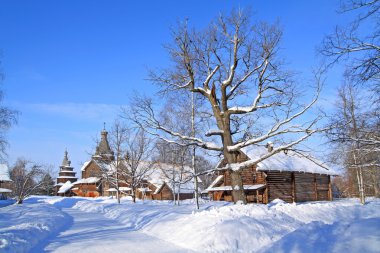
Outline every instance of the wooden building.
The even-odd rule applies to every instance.
[[[159,163],[154,165],[153,171],[148,175],[146,181],[146,185],[143,185],[146,190],[145,196],[147,199],[158,200],[174,200],[174,194],[176,199],[182,200],[194,198],[194,179],[187,180],[183,180],[183,183],[179,183],[182,181],[175,178],[179,176],[179,174],[173,175],[168,174],[169,171],[178,171],[175,167],[178,167],[178,165],[169,164],[165,163]],[[187,166],[185,166],[182,177],[186,178],[186,174],[190,174],[191,169]],[[172,175],[174,180],[169,180],[168,175],[170,178]],[[166,171],[166,175],[161,171]],[[170,169],[174,167],[173,170]]]
[[[57,178],[57,182],[55,186],[55,189],[56,195],[61,196],[69,196],[76,195],[71,191],[71,187],[68,187],[68,185],[73,183],[77,181],[77,177],[75,175],[76,173],[71,165],[71,162],[68,157],[68,154],[67,149],[64,154],[64,157],[60,167],[59,174]]]
[[[92,156],[91,160],[84,163],[81,169],[82,178],[72,183],[70,188],[68,184],[64,185],[68,179],[72,177],[72,175],[62,173],[67,173],[66,158],[62,164],[61,168],[66,168],[61,170],[60,175],[57,180],[57,185],[60,184],[61,192],[71,190],[69,191],[78,196],[88,197],[111,196],[115,196],[117,191],[114,185],[110,185],[105,177],[113,177],[116,171],[114,154],[108,142],[108,133],[104,128],[101,134],[101,139],[96,148],[95,154]],[[177,167],[174,165],[161,163],[159,164],[155,163],[141,162],[138,166],[153,166],[149,172],[136,190],[136,197],[139,199],[164,200],[173,200],[173,192],[179,200],[193,198],[194,192],[193,181],[189,181],[185,183],[172,185],[168,179],[164,177],[162,170]],[[119,181],[119,193],[123,196],[131,195],[131,189],[127,178],[125,182]],[[126,170],[128,167],[122,160],[119,166],[124,166]]]
[[[107,196],[111,195],[111,191],[107,191],[110,187],[104,178],[104,173],[112,173],[116,171],[113,165],[115,157],[114,158],[114,153],[111,149],[108,140],[108,133],[104,128],[101,134],[101,139],[96,148],[95,154],[93,155],[91,160],[84,163],[81,169],[82,178],[73,184],[74,186],[72,190],[76,195],[86,197],[90,197]]]
[[[248,202],[263,203],[268,203],[275,199],[281,199],[287,202],[297,202],[327,200],[332,200],[331,177],[335,173],[325,168],[321,167],[315,159],[311,160],[292,151],[278,153],[272,156],[254,166],[243,169],[242,174],[243,185]],[[216,174],[214,180],[208,188],[202,193],[207,193],[212,200],[217,200],[232,201],[232,191],[230,170],[219,170]],[[256,159],[266,154],[269,150],[259,147],[240,150],[239,162]],[[223,158],[216,167],[223,168],[226,164]]]
[[[5,199],[6,199],[8,195],[12,193],[12,182],[14,182],[10,179],[8,166],[5,164],[0,164],[0,200]]]

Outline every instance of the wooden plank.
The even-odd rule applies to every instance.
[[[331,183],[331,179],[329,175],[328,177],[328,183],[329,187],[328,194],[329,201],[332,201],[332,192]]]

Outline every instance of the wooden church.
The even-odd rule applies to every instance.
[[[68,154],[67,149],[64,154],[64,157],[60,167],[59,174],[55,187],[55,189],[56,195],[61,196],[71,196],[75,194],[71,191],[71,184],[77,181],[77,177],[75,175],[76,173],[71,165],[71,162],[68,157]]]

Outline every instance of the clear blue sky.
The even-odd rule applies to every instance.
[[[164,66],[168,63],[163,44],[169,41],[169,27],[175,25],[176,21],[189,17],[190,25],[203,27],[220,13],[227,13],[233,8],[250,6],[255,14],[255,19],[272,22],[279,19],[284,29],[283,52],[292,69],[305,73],[318,62],[315,59],[315,48],[326,34],[330,33],[337,24],[345,23],[348,16],[335,13],[340,1],[331,0],[297,1],[264,0],[260,1],[219,1],[215,0],[177,1],[137,1],[59,0],[55,1],[41,0],[28,1],[2,0],[0,6],[0,49],[2,53],[2,69],[6,76],[2,86],[6,93],[5,103],[21,112],[18,125],[9,131],[8,138],[10,143],[8,160],[11,164],[20,156],[42,163],[59,166],[66,147],[75,168],[79,171],[80,163],[87,160],[104,122],[111,124],[121,106],[128,103],[128,99],[135,90],[153,95],[154,87],[146,80],[147,74],[146,68]],[[337,73],[331,72],[324,95],[326,99],[330,98],[340,79]]]

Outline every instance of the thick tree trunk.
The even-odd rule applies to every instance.
[[[231,170],[231,177],[232,195],[233,201],[235,204],[238,202],[246,204],[247,202],[243,186],[243,183],[240,170]],[[227,148],[227,147],[232,145],[233,144],[230,127],[230,123],[229,119],[226,119],[224,123],[223,136],[224,156],[228,164],[235,164],[239,162],[238,159],[238,155],[239,153],[235,151],[233,152],[229,152]]]
[[[232,195],[234,203],[241,202],[245,204],[247,203],[246,196],[244,192],[243,184],[241,175],[240,171],[231,171],[231,177],[232,191]]]

